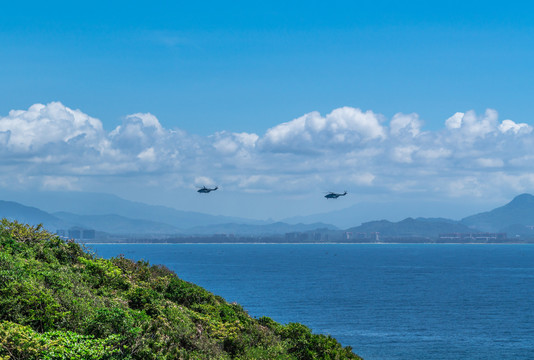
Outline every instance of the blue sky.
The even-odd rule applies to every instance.
[[[504,116],[519,121],[528,121],[534,58],[533,27],[528,6],[506,2],[348,1],[320,2],[271,2],[254,5],[249,2],[95,2],[76,4],[69,2],[23,2],[6,4],[0,16],[0,44],[4,50],[1,62],[0,110],[4,114],[12,108],[25,108],[36,102],[60,101],[73,108],[79,108],[103,121],[106,128],[113,129],[127,113],[152,112],[166,127],[178,127],[194,133],[207,134],[221,130],[262,132],[267,128],[314,110],[324,113],[341,106],[353,106],[391,116],[398,112],[418,112],[429,128],[435,128],[456,111],[496,109]]]
[[[45,189],[56,183],[73,190],[113,192],[125,197],[146,201],[177,203],[177,198],[189,199],[178,207],[206,210],[188,195],[188,183],[210,182],[224,185],[235,204],[229,209],[210,204],[210,212],[228,212],[232,215],[252,214],[242,202],[265,200],[264,211],[255,210],[254,217],[282,216],[277,204],[295,190],[304,200],[282,214],[286,216],[324,211],[312,198],[315,192],[349,188],[356,196],[335,208],[385,197],[402,199],[426,196],[435,201],[451,202],[463,192],[453,192],[445,183],[480,189],[489,174],[503,179],[476,194],[468,189],[473,203],[486,206],[491,193],[496,204],[519,192],[534,191],[529,169],[516,164],[529,158],[534,52],[533,6],[521,2],[461,1],[434,2],[417,1],[249,2],[134,2],[23,2],[4,3],[0,18],[0,131],[11,134],[4,147],[4,167],[25,159],[33,164],[32,170],[18,171],[20,179],[0,182],[5,187]],[[67,159],[50,160],[60,146],[77,155],[84,167],[76,172],[56,169],[56,174],[35,164],[45,161],[73,166]],[[13,142],[17,137],[30,129],[54,132],[50,144]],[[395,176],[377,168],[372,161],[394,162]],[[162,162],[196,148],[204,149],[174,163]],[[95,169],[105,162],[115,162],[124,172]],[[81,135],[95,142],[74,148],[72,138]],[[87,128],[73,120],[76,116],[98,120]],[[437,169],[446,166],[452,178],[433,177]],[[139,194],[139,178],[161,192],[144,190]],[[297,170],[295,165],[308,163],[331,164]],[[411,186],[397,187],[386,177],[401,179]],[[135,129],[140,137],[126,140],[126,129]],[[461,130],[469,140],[448,141]],[[510,128],[522,139],[502,138]],[[381,154],[365,161],[357,152]],[[343,107],[373,112],[368,117]],[[249,155],[259,168],[241,162]],[[448,120],[458,112],[466,116],[463,120]],[[27,111],[29,115],[10,115],[11,110]],[[421,174],[417,177],[408,176],[415,166]],[[88,147],[101,155],[88,158]],[[64,128],[45,128],[53,121]],[[494,154],[494,142],[501,141],[501,148]],[[44,104],[44,108],[29,110],[34,104]],[[307,121],[298,119],[316,111]],[[36,149],[47,155],[35,158]],[[442,184],[430,189],[428,183]]]

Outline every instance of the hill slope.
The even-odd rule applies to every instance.
[[[112,234],[133,234],[137,235],[142,234],[175,234],[180,232],[180,229],[164,223],[140,219],[132,219],[122,216],[113,214],[103,215],[81,215],[65,212],[58,212],[53,215],[61,219],[66,222],[75,224],[100,231]]]
[[[40,192],[34,196],[24,194],[17,194],[15,201],[37,207],[50,213],[61,212],[68,212],[80,215],[101,215],[114,214],[132,219],[141,219],[163,223],[182,229],[198,226],[229,223],[260,224],[262,221],[225,216],[218,216],[198,212],[178,210],[170,207],[158,205],[151,205],[139,202],[127,200],[115,195],[100,193],[72,192]],[[9,198],[12,200],[13,195]]]
[[[133,218],[112,213],[94,215],[82,214],[77,214],[65,211],[55,212],[51,214],[34,207],[25,206],[16,202],[6,201],[0,201],[0,217],[4,217],[33,225],[41,224],[50,231],[55,231],[59,229],[66,229],[76,226],[110,234],[128,236],[192,234],[196,235],[229,234],[235,234],[251,236],[281,234],[288,232],[299,232],[313,230],[320,228],[336,229],[333,225],[321,223],[290,225],[282,222],[254,224],[240,223],[219,223],[209,225],[210,221],[215,222],[227,218],[212,217],[196,213],[187,213],[187,216],[195,217],[197,220],[184,221],[184,213],[173,209],[117,200],[117,207],[111,207],[119,212],[126,212],[125,207],[137,205],[138,209],[131,210],[132,214],[138,213],[146,218]],[[184,223],[188,224],[183,228],[179,228],[168,223]],[[85,205],[82,203],[77,203],[76,208]],[[181,218],[173,218],[174,214]],[[170,222],[165,222],[161,219],[166,219]],[[206,217],[206,222],[201,221]]]
[[[51,230],[55,230],[62,227],[67,227],[68,225],[65,221],[35,207],[26,206],[16,202],[0,200],[0,218],[6,218],[33,225],[42,224],[47,228]]]
[[[297,323],[281,325],[266,317],[252,319],[239,305],[227,303],[224,299],[179,278],[164,266],[152,266],[144,261],[135,262],[121,257],[105,260],[88,253],[77,243],[64,241],[38,228],[2,219],[0,226],[0,359],[130,359],[360,359],[349,347],[343,348],[333,337],[312,334],[309,328]]]
[[[391,222],[386,220],[374,221],[365,223],[357,227],[351,228],[347,230],[356,233],[362,233],[379,232],[381,236],[406,237],[420,236],[425,237],[437,237],[440,233],[461,232],[469,232],[474,231],[465,225],[449,219],[433,218],[419,218],[415,219],[411,218],[407,218],[398,222]]]
[[[254,236],[259,235],[278,235],[293,232],[303,232],[321,229],[336,230],[337,228],[333,225],[321,223],[303,224],[289,224],[281,222],[274,222],[276,223],[261,225],[257,225],[237,224],[233,223],[190,228],[186,230],[185,233],[194,234],[202,234],[206,235],[213,234],[230,234]]]
[[[522,194],[517,196],[507,204],[501,207],[496,208],[490,211],[470,216],[461,220],[461,222],[467,226],[477,228],[481,230],[493,232],[500,231],[506,228],[517,225],[521,225],[525,226],[530,225],[534,225],[534,196],[530,194]]]

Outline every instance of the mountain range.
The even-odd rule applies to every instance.
[[[528,229],[529,227],[534,226],[534,196],[529,194],[524,194],[517,196],[510,202],[500,207],[494,209],[490,211],[481,213],[467,217],[461,220],[467,226],[493,232],[499,231],[501,232],[512,227],[522,226]]]
[[[378,232],[381,236],[394,237],[428,237],[433,238],[443,233],[468,233],[473,232],[473,228],[470,228],[466,225],[460,222],[447,219],[435,218],[407,218],[398,222],[392,222],[385,220],[366,222],[359,226],[347,229],[347,232],[358,233],[371,233]]]
[[[119,235],[128,237],[203,236],[218,234],[229,234],[243,236],[278,236],[290,233],[321,232],[332,234],[337,233],[355,233],[362,234],[379,233],[383,236],[400,237],[435,237],[443,233],[504,232],[511,236],[534,237],[534,196],[530,194],[521,194],[508,203],[492,210],[472,215],[459,220],[440,218],[409,218],[396,222],[385,220],[370,221],[344,229],[339,229],[333,225],[321,222],[291,224],[284,222],[268,222],[250,219],[210,215],[201,213],[182,211],[168,207],[151,205],[129,201],[113,195],[80,193],[57,193],[51,195],[55,200],[54,207],[62,206],[64,210],[60,211],[48,212],[33,206],[27,206],[15,201],[0,201],[0,216],[30,224],[41,224],[50,231],[74,228],[95,230],[98,234]]]
[[[113,195],[77,193],[70,195],[70,201],[66,201],[65,196],[59,193],[52,196],[56,208],[60,202],[67,209],[72,211],[57,211],[49,213],[36,207],[23,205],[17,202],[0,200],[0,216],[33,225],[40,224],[52,232],[74,228],[95,230],[100,233],[133,237],[192,235],[235,234],[246,236],[259,236],[278,235],[290,232],[297,232],[308,231],[319,228],[337,230],[336,226],[321,223],[303,224],[290,224],[279,222],[271,222],[233,217],[217,216],[202,213],[182,211],[163,206],[157,206],[129,201]]]

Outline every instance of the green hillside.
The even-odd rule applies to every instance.
[[[312,334],[309,328],[297,323],[281,325],[266,317],[252,319],[240,305],[227,303],[224,299],[179,278],[167,268],[142,261],[135,262],[122,257],[105,260],[92,255],[77,243],[63,240],[39,228],[2,219],[0,226],[0,359],[269,359],[361,359],[347,347],[343,347],[331,336]]]

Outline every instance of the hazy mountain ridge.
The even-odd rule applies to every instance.
[[[35,207],[26,206],[16,202],[0,200],[0,217],[34,225],[38,224],[42,224],[46,227],[54,230],[62,227],[69,226],[69,224],[55,216]]]
[[[508,228],[515,227],[524,228],[534,225],[534,196],[526,193],[517,196],[511,201],[503,206],[494,209],[490,211],[477,214],[464,218],[460,222],[470,227],[477,228],[484,231],[499,232],[503,231]]]
[[[382,236],[414,237],[412,236],[435,237],[442,233],[466,233],[474,231],[465,225],[453,220],[447,219],[425,218],[407,218],[398,222],[391,222],[387,220],[382,220],[363,223],[362,225],[348,229],[347,232],[360,233],[365,233],[378,232]]]
[[[322,222],[291,224],[280,222],[264,223],[252,220],[247,223],[237,222],[242,219],[220,217],[193,212],[186,212],[164,207],[131,202],[112,195],[115,206],[105,206],[100,209],[101,214],[78,214],[66,211],[55,212],[51,214],[35,207],[23,205],[13,201],[0,201],[0,216],[35,225],[41,223],[48,229],[52,231],[74,227],[79,227],[115,235],[141,235],[166,236],[228,234],[243,236],[280,236],[285,234],[318,232],[329,233],[329,241],[336,237],[348,236],[343,233],[363,234],[378,233],[382,236],[399,237],[436,237],[443,233],[505,232],[512,236],[534,236],[534,197],[529,194],[521,194],[503,206],[458,220],[442,218],[407,218],[397,222],[386,220],[369,221],[342,231],[333,225]],[[86,196],[72,199],[75,204],[69,208],[83,208],[84,204],[80,200]],[[95,203],[101,202],[103,198],[96,196],[85,210],[92,209]],[[129,213],[137,216],[133,218],[122,214]],[[113,209],[118,210],[121,214],[112,213]],[[218,222],[229,219],[238,221]],[[175,226],[185,222],[186,226]],[[181,217],[174,219],[174,215]]]
[[[190,234],[205,235],[221,233],[241,235],[277,235],[292,232],[301,232],[312,231],[318,229],[338,230],[338,228],[330,224],[321,223],[303,224],[289,224],[282,222],[274,222],[274,223],[262,225],[254,225],[230,223],[226,224],[189,228],[184,233]]]
[[[190,226],[201,223],[203,219],[214,219],[211,215],[192,212],[186,214],[188,218],[194,218],[187,227],[179,228],[163,221],[154,221],[149,219],[156,217],[149,210],[145,218],[133,218],[111,213],[94,215],[80,214],[64,211],[55,212],[51,214],[37,208],[10,201],[0,201],[0,216],[34,225],[41,224],[50,231],[65,230],[75,227],[94,230],[114,235],[193,235],[208,235],[222,233],[248,236],[269,235],[279,235],[289,232],[298,232],[311,231],[319,228],[331,230],[338,230],[335,226],[323,223],[305,224],[288,224],[280,222],[265,224],[258,224],[227,222],[227,223]],[[168,208],[162,207],[153,207],[149,205],[141,204],[146,206],[138,208],[151,210],[155,208],[164,213]],[[160,218],[168,218],[177,212],[173,208],[167,213]],[[222,217],[220,219],[234,219]],[[183,221],[183,215],[179,222]],[[185,213],[178,210],[180,214]],[[81,206],[78,202],[76,206]]]
[[[114,214],[100,215],[81,215],[65,212],[58,212],[53,214],[67,223],[75,224],[82,227],[86,227],[113,234],[170,234],[179,233],[181,230],[173,226],[164,223],[141,219],[133,219]]]
[[[113,214],[132,219],[141,219],[170,225],[177,228],[182,229],[199,226],[229,223],[258,224],[266,224],[259,220],[209,214],[191,211],[185,211],[161,205],[151,205],[139,202],[127,200],[113,194],[76,192],[43,192],[38,195],[20,193],[10,196],[11,200],[25,205],[35,207],[49,213],[66,212],[78,215],[87,215],[92,216]],[[13,200],[14,197],[21,200]]]

